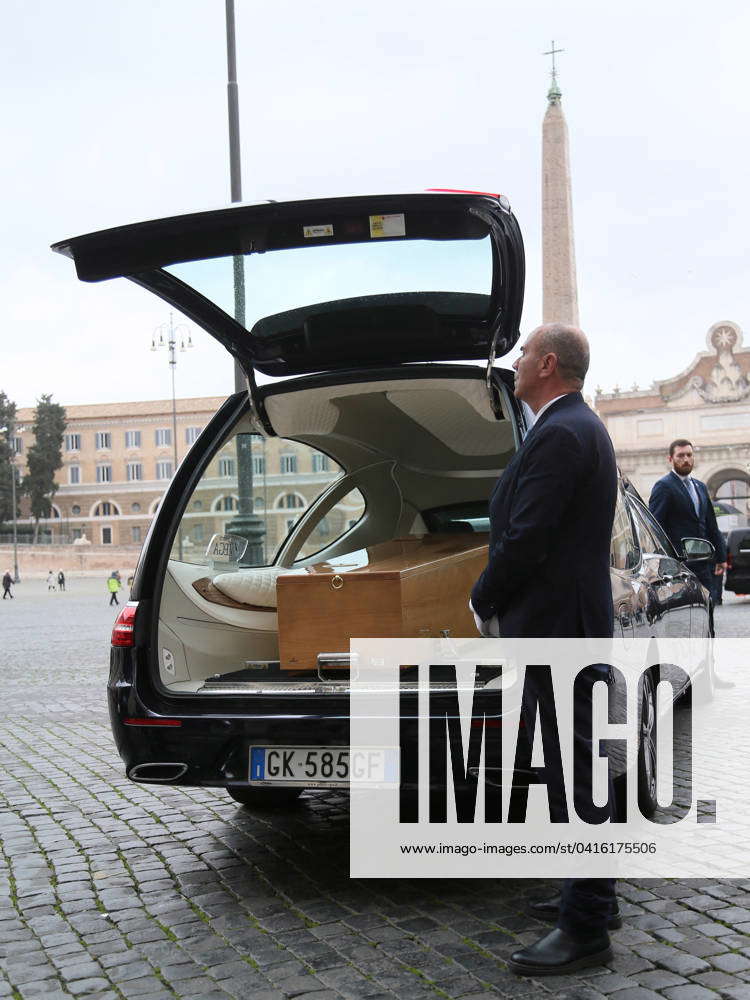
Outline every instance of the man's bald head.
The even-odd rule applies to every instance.
[[[542,326],[535,330],[533,336],[538,336],[537,346],[540,354],[555,353],[557,360],[557,372],[562,380],[569,381],[574,389],[578,390],[582,388],[590,364],[590,353],[587,339],[581,328],[556,323]]]
[[[577,391],[582,388],[589,364],[589,348],[586,336],[579,328],[556,323],[541,326],[535,329],[521,348],[521,357],[512,365],[516,372],[515,395],[529,404],[535,412],[548,401],[566,393]]]

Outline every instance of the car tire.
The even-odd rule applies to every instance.
[[[653,675],[650,671],[643,674],[643,680],[640,695],[639,736],[637,774],[639,808],[645,818],[653,817],[658,805],[656,794],[657,782],[657,761],[656,746],[657,732],[656,687]]]
[[[273,788],[259,788],[229,787],[225,789],[233,800],[248,808],[259,809],[281,809],[290,807],[296,804],[301,794],[304,789],[297,787]]]

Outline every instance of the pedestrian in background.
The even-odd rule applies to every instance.
[[[57,583],[60,591],[65,591],[65,577],[64,573],[62,569],[60,569],[57,576]]]
[[[113,571],[107,581],[108,590],[110,593],[110,606],[114,604],[118,606],[119,602],[117,598],[117,594],[120,589],[121,585],[116,571]]]
[[[3,590],[3,601],[9,596],[13,600],[13,595],[11,592],[11,587],[13,583],[13,578],[9,570],[4,573],[2,580]]]
[[[723,579],[727,556],[725,539],[718,527],[714,508],[705,483],[691,476],[695,461],[692,443],[686,439],[676,439],[670,443],[668,460],[672,470],[654,484],[649,500],[649,509],[662,526],[680,557],[683,553],[682,539],[691,537],[707,540],[714,546],[716,561],[692,562],[686,559],[686,564],[714,599],[716,592],[715,578]],[[733,687],[734,683],[714,675],[714,686],[721,688]]]
[[[48,587],[48,591],[56,591],[56,579],[54,574],[51,568],[48,573],[47,582]]]
[[[682,553],[682,539],[688,537],[705,539],[714,545],[717,562],[687,562],[688,567],[709,591],[713,591],[713,577],[722,574],[726,567],[726,547],[723,534],[719,531],[713,506],[706,485],[701,481],[691,476],[695,461],[692,443],[686,439],[676,439],[670,444],[668,460],[672,470],[654,484],[649,501],[649,508],[664,529],[678,553]]]

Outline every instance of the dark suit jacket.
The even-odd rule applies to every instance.
[[[612,637],[613,611],[610,572],[610,546],[617,491],[617,473],[613,445],[604,426],[578,392],[565,395],[543,413],[498,481],[489,500],[490,534],[488,565],[472,590],[472,605],[484,621],[498,613],[502,637]]]
[[[717,561],[722,562],[726,561],[726,546],[722,535],[718,528],[712,502],[705,484],[693,478],[699,498],[699,512],[696,516],[695,508],[687,489],[675,472],[671,471],[655,483],[649,499],[649,508],[659,522],[679,553],[681,549],[681,539],[685,537],[705,538],[715,546]]]

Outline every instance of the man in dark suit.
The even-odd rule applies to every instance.
[[[590,360],[586,336],[577,328],[554,324],[538,327],[527,340],[516,363],[515,395],[535,413],[535,420],[522,445],[496,484],[489,502],[490,532],[488,564],[472,590],[471,603],[481,634],[508,637],[613,637],[613,611],[610,572],[610,547],[617,492],[617,473],[613,446],[604,425],[583,400],[581,391]],[[621,925],[612,879],[568,879],[560,897],[538,907],[538,915],[557,915],[557,927],[532,945],[512,954],[510,969],[521,975],[559,974],[604,962],[612,956],[607,928]],[[586,739],[577,730],[574,739]]]
[[[694,455],[692,443],[686,439],[677,439],[670,444],[668,460],[672,470],[655,483],[649,499],[649,508],[664,529],[679,555],[682,550],[682,538],[691,537],[705,539],[712,543],[716,552],[717,561],[714,565],[704,562],[695,563],[687,562],[688,566],[706,588],[713,592],[714,583],[711,577],[722,574],[726,568],[726,544],[717,524],[714,509],[705,484],[691,476],[694,465]]]

